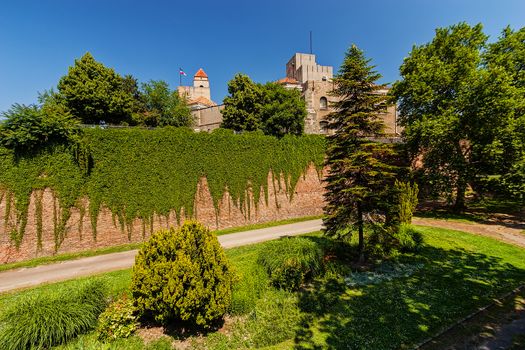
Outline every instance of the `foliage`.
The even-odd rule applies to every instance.
[[[304,121],[307,115],[305,102],[301,95],[300,91],[295,89],[287,89],[279,83],[268,83],[261,86],[263,94],[263,101],[260,112],[261,128],[266,135],[271,135],[279,137],[289,134],[302,135],[304,128]]]
[[[34,105],[27,106],[18,104],[14,104],[7,112],[1,113],[5,119],[0,125],[0,144],[5,147],[12,149],[19,153],[23,153],[37,150],[39,148],[60,143],[66,143],[74,139],[77,132],[77,122],[66,110],[58,108],[53,109],[47,108],[40,108]]]
[[[405,252],[415,252],[420,250],[423,244],[424,239],[420,232],[416,228],[409,224],[404,223],[400,225],[399,229],[394,233],[394,238],[397,242],[397,247],[400,251]]]
[[[384,125],[378,114],[387,107],[387,98],[378,92],[385,87],[375,83],[382,76],[374,71],[362,51],[353,45],[347,52],[339,72],[334,78],[334,90],[330,93],[340,99],[334,105],[335,111],[327,117],[329,129],[333,130],[334,134],[328,137],[328,146],[325,165],[330,168],[329,173],[325,180],[327,184],[325,197],[326,201],[324,222],[326,234],[333,237],[340,237],[352,233],[351,226],[358,227],[359,245],[359,260],[364,261],[364,226],[366,221],[375,221],[378,214],[387,212],[392,201],[392,187],[396,169],[392,164],[393,146],[376,142],[366,137],[382,135]]]
[[[254,312],[250,316],[247,327],[252,342],[255,347],[262,347],[277,344],[294,336],[296,327],[299,323],[301,314],[297,306],[297,298],[294,294],[281,290],[270,290],[263,295],[257,302]]]
[[[196,222],[187,222],[179,229],[162,230],[154,234],[144,245],[139,252],[133,269],[132,290],[138,311],[145,316],[152,316],[156,321],[165,324],[171,321],[180,321],[203,327],[209,327],[214,322],[223,316],[230,307],[232,290],[232,280],[233,276],[223,251],[217,239],[207,228]]]
[[[408,182],[401,182],[396,179],[394,186],[395,191],[397,192],[398,200],[398,208],[397,210],[399,218],[399,222],[402,224],[410,224],[412,221],[412,217],[418,203],[418,193],[419,191],[417,183],[411,184]]]
[[[250,266],[246,271],[242,271],[237,281],[234,283],[232,293],[232,303],[229,312],[233,315],[242,315],[250,313],[255,307],[256,302],[264,291],[267,290],[269,282],[265,269],[258,265],[254,266]],[[234,271],[238,274],[240,272]]]
[[[223,119],[221,127],[234,130],[238,132],[245,131],[254,131],[260,128],[260,113],[262,97],[261,87],[250,79],[247,75],[237,74],[233,79],[228,82],[228,91],[229,95],[224,99],[224,109],[222,112]]]
[[[237,74],[228,84],[229,95],[224,100],[225,107],[222,112],[223,120],[221,127],[234,130],[237,132],[261,130],[267,135],[282,137],[287,134],[302,135],[304,128],[304,120],[307,114],[304,100],[298,90],[288,90],[278,83],[256,84],[247,75]]]
[[[404,136],[412,158],[421,160],[425,182],[435,195],[446,195],[449,201],[455,200],[454,206],[456,210],[463,210],[465,205],[465,194],[468,184],[473,184],[479,177],[505,173],[520,156],[524,137],[524,91],[519,79],[520,73],[514,69],[519,66],[520,54],[525,46],[516,36],[523,35],[506,29],[500,40],[487,48],[485,35],[480,24],[473,26],[462,23],[446,28],[438,28],[432,42],[419,46],[415,46],[400,68],[402,79],[394,84],[392,93],[399,103],[400,123],[405,127]]]
[[[126,88],[124,79],[112,69],[105,66],[94,59],[92,55],[88,52],[81,58],[75,61],[74,66],[70,67],[67,75],[61,78],[58,84],[58,90],[65,104],[70,110],[72,114],[86,124],[98,124],[101,120],[111,124],[130,123],[134,108],[134,102],[133,95]]]
[[[286,238],[270,242],[261,251],[257,262],[264,267],[269,276],[271,283],[276,287],[288,290],[297,290],[307,279],[317,276],[322,270],[322,266],[323,252],[317,243],[307,238]]]
[[[41,349],[64,343],[80,334],[87,332],[96,326],[98,317],[105,307],[105,289],[103,284],[94,282],[84,284],[77,290],[67,290],[67,292],[31,295],[17,299],[1,314],[0,333],[0,348],[7,350]]]
[[[296,183],[312,162],[320,172],[323,161],[325,142],[322,136],[307,135],[299,137],[289,135],[280,139],[254,134],[234,135],[224,130],[213,133],[194,133],[185,129],[162,128],[154,130],[128,129],[82,129],[80,147],[61,145],[43,149],[33,155],[21,157],[11,150],[0,147],[0,197],[13,199],[13,204],[5,210],[19,218],[18,222],[10,222],[6,227],[16,229],[12,239],[20,243],[25,231],[22,223],[26,221],[31,194],[35,190],[50,188],[57,198],[57,218],[55,228],[56,248],[60,246],[64,233],[64,225],[73,206],[83,209],[90,216],[95,236],[99,209],[104,205],[114,213],[123,230],[129,234],[132,220],[139,217],[143,223],[142,235],[151,230],[153,215],[169,216],[170,222],[175,222],[182,211],[189,216],[193,215],[194,198],[200,178],[205,176],[216,208],[227,189],[236,204],[247,216],[254,209],[249,205],[252,200],[257,206],[261,197],[267,200],[268,188],[268,173],[272,171],[275,187],[281,175],[285,180],[285,189],[292,198]],[[84,208],[80,199],[85,197],[89,199],[89,208]]]
[[[296,294],[297,299],[296,310],[283,313],[279,310],[264,315],[268,321],[267,337],[283,335],[275,329],[284,329],[292,335],[287,342],[279,344],[274,348],[294,347],[310,349],[314,348],[397,349],[410,348],[482,307],[492,303],[494,299],[521,285],[525,277],[525,250],[514,246],[485,237],[451,230],[426,227],[416,227],[425,239],[425,245],[418,254],[401,254],[395,262],[382,265],[375,271],[376,275],[369,279],[364,275],[358,280],[378,282],[364,285],[347,286],[343,277],[349,277],[348,264],[343,263],[345,270],[337,271],[339,278],[319,279],[313,287]],[[249,317],[234,318],[227,325],[228,332],[214,332],[188,339],[192,346],[199,349],[239,349],[254,348],[251,335],[257,333],[257,322],[248,328]],[[96,342],[97,333],[80,337],[61,349],[67,350],[80,349],[130,349],[137,350],[145,348],[138,337],[123,338],[106,345]],[[240,277],[247,276],[256,265],[259,253],[269,242],[230,249],[226,253],[235,270],[241,272]],[[32,293],[51,293],[65,287],[74,288],[80,283],[76,280],[41,286],[34,290],[24,290],[14,294],[0,295],[0,308],[4,308],[22,296]],[[129,287],[130,271],[126,270],[88,278],[92,280],[104,280],[112,290],[124,291]],[[297,324],[288,320],[286,315],[300,313],[300,320]],[[395,274],[395,278],[378,280]],[[288,324],[288,328],[282,327],[281,322]],[[263,307],[264,302],[259,302],[259,306]],[[290,293],[285,293],[290,297],[295,297]]]
[[[150,126],[172,126],[179,127],[183,126],[190,127],[193,125],[193,118],[184,98],[180,97],[177,90],[171,91],[167,83],[161,80],[157,81],[151,81],[147,83],[143,83],[141,96],[144,106],[144,110],[143,114],[140,118],[140,123]]]
[[[97,330],[99,339],[103,341],[111,341],[120,338],[126,338],[133,334],[139,325],[136,314],[136,309],[133,300],[125,296],[110,304],[99,316]]]

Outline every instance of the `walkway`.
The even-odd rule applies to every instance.
[[[55,282],[75,278],[112,271],[126,269],[133,266],[137,250],[125,251],[127,252],[113,253],[85,258],[29,268],[24,268],[6,271],[0,273],[0,293],[12,290],[36,286],[43,283]],[[318,219],[290,224],[224,235],[218,237],[219,241],[224,248],[230,248],[262,242],[279,238],[285,236],[294,236],[318,231],[322,229],[322,220]]]

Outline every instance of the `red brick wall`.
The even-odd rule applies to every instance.
[[[20,261],[42,256],[120,245],[132,242],[139,242],[147,238],[151,231],[177,224],[175,212],[165,216],[155,215],[152,229],[150,223],[137,219],[132,223],[130,232],[126,229],[122,231],[118,221],[110,210],[102,208],[98,217],[96,241],[93,237],[90,218],[88,213],[81,218],[80,211],[76,208],[71,209],[71,216],[66,225],[65,237],[58,250],[55,250],[54,225],[54,217],[60,217],[59,206],[50,189],[46,189],[43,194],[42,247],[38,247],[35,208],[35,193],[33,193],[29,207],[27,227],[20,246],[18,250],[10,238],[11,230],[20,227],[13,209],[6,219],[6,197],[0,203],[0,263]],[[256,207],[251,195],[249,195],[241,212],[226,191],[216,213],[205,177],[199,182],[195,202],[195,218],[213,229],[219,229],[257,223],[321,214],[323,205],[323,185],[315,169],[312,165],[297,184],[291,200],[285,189],[284,179],[280,179],[280,184],[272,181],[272,175],[268,174],[268,201],[267,205],[263,193]],[[83,201],[87,208],[87,198]]]

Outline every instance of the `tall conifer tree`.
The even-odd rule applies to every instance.
[[[348,50],[339,72],[334,78],[334,88],[331,94],[340,100],[332,105],[335,111],[328,116],[328,127],[335,133],[328,137],[328,146],[326,164],[330,169],[326,181],[327,185],[325,213],[325,234],[338,238],[350,234],[357,228],[359,239],[359,261],[364,262],[364,224],[371,221],[388,211],[388,199],[392,183],[395,177],[394,167],[388,164],[393,151],[391,145],[376,142],[372,139],[383,134],[384,124],[378,114],[387,108],[387,97],[378,91],[386,87],[375,83],[382,76],[374,70],[369,61],[355,45]]]

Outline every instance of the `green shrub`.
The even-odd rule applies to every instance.
[[[399,222],[402,224],[410,224],[412,220],[413,213],[415,210],[418,203],[418,195],[419,191],[417,183],[415,183],[412,185],[408,182],[400,182],[396,180],[395,184],[394,186],[398,194],[398,207],[397,209],[399,217]]]
[[[258,258],[258,263],[264,267],[269,275],[270,282],[276,287],[288,290],[297,290],[306,280],[319,274],[322,268],[323,251],[317,243],[309,239],[300,237],[280,239],[276,241],[268,242],[265,248],[261,250],[260,254]]]
[[[248,321],[247,328],[252,342],[255,347],[262,347],[277,344],[293,337],[301,316],[298,306],[297,297],[292,293],[282,290],[270,290],[263,295],[257,302],[256,306]]]
[[[99,324],[97,328],[100,340],[105,341],[111,341],[120,338],[127,338],[137,329],[138,325],[135,306],[133,300],[125,296],[110,304],[99,317]]]
[[[423,237],[421,233],[415,229],[412,225],[406,224],[402,224],[394,235],[394,237],[397,242],[397,247],[400,251],[405,252],[414,252],[419,250],[423,244]]]
[[[12,304],[0,317],[0,349],[7,350],[42,349],[65,343],[71,339],[96,327],[98,316],[104,309],[106,303],[105,298],[105,286],[96,280],[80,286],[76,291],[69,289],[54,293],[44,294],[31,294],[15,300]]]
[[[132,284],[131,288],[139,314],[152,317],[157,321],[163,324],[180,321],[196,326],[207,327],[224,315],[230,307],[232,291],[232,273],[223,250],[216,237],[209,230],[199,223],[193,221],[185,223],[180,229],[162,230],[152,235],[149,241],[145,243],[137,256],[133,270]]]

